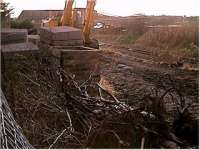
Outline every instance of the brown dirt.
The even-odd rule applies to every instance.
[[[155,48],[149,48],[132,44],[133,45],[120,45],[113,40],[114,38],[112,34],[110,40],[108,40],[110,35],[98,35],[98,39],[100,39],[100,43],[102,51],[102,57],[103,61],[102,68],[102,76],[105,80],[109,81],[109,86],[114,87],[114,92],[117,93],[120,98],[125,100],[132,104],[139,104],[141,98],[150,92],[152,88],[159,87],[162,91],[163,87],[159,84],[163,84],[167,88],[171,88],[171,80],[173,80],[176,86],[184,95],[187,99],[192,100],[194,104],[192,108],[194,113],[195,117],[198,117],[198,71],[193,71],[187,70],[172,64],[164,64],[160,63],[159,59],[154,56]],[[104,37],[104,36],[106,37],[106,41]]]

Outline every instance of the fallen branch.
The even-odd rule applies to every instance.
[[[103,87],[98,83],[97,82],[98,87],[99,87],[105,92],[109,95],[118,103],[120,103],[120,101],[113,95],[109,92]]]
[[[70,130],[70,134],[74,131],[71,118],[69,113],[67,108],[66,111],[69,121],[70,126],[67,128]]]
[[[145,136],[143,136],[141,142],[141,149],[144,149],[145,140]]]
[[[59,138],[63,135],[66,130],[65,128],[61,133],[54,141],[50,146],[49,149],[50,149],[55,145]]]
[[[40,84],[36,82],[31,79],[26,75],[20,72],[18,72],[18,74],[24,77],[30,81],[37,86],[41,87],[40,86]]]

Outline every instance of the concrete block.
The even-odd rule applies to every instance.
[[[75,79],[76,79],[81,82],[82,81],[84,81],[88,79],[91,73],[98,75],[100,74],[99,69],[99,64],[100,52],[102,51],[98,50],[94,49],[95,50],[63,50],[62,53],[62,59],[64,60],[63,65],[64,69],[68,72],[75,75]]]
[[[4,44],[16,43],[21,42],[26,42],[28,33],[29,32],[25,29],[16,29],[4,28],[2,29],[1,30],[1,43]]]
[[[96,83],[100,81],[100,60],[101,54],[100,56],[101,51],[99,50],[94,49],[92,50],[65,50],[61,51],[61,65],[64,70],[71,76],[73,76],[75,81],[77,82],[79,86],[84,84],[87,80],[88,81],[87,84],[89,84]],[[63,84],[67,90],[68,91],[70,91],[76,95],[76,91],[77,89],[72,85],[70,84],[74,84],[69,79],[65,79]],[[94,95],[98,94],[98,91],[94,91],[97,89],[91,88],[88,89],[89,94],[94,96]],[[90,76],[92,78],[89,80]]]
[[[47,27],[42,27],[40,30],[41,41],[47,41],[45,40],[55,41],[59,41],[76,40],[82,40],[83,38],[82,39],[82,34],[81,30],[76,28],[65,26],[58,26],[60,27],[55,27],[51,28]]]
[[[33,57],[32,56],[36,58],[37,57],[39,57],[39,54],[40,52],[38,47],[32,43],[14,43],[16,44],[12,44],[2,45],[1,47],[2,55],[4,60],[13,60],[21,58],[25,58],[23,56],[29,57]]]
[[[25,52],[35,51],[39,51],[39,47],[38,49],[37,45],[34,44],[29,42],[24,42],[26,43],[18,43],[10,44],[2,45],[1,47],[1,51],[4,53],[12,53],[19,52],[23,52],[27,51]]]
[[[28,35],[27,39],[28,37],[28,42],[30,42],[36,45],[38,45],[40,40],[40,36],[38,35]]]
[[[61,41],[50,41],[46,40],[48,41],[41,41],[43,42],[50,45],[51,46],[64,46],[62,47],[67,46],[82,46],[83,44],[83,40],[75,40]]]

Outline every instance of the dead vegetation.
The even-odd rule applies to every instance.
[[[154,47],[158,48],[157,52],[156,52],[160,60],[164,61],[162,62],[172,63],[176,61],[185,61],[182,59],[188,59],[187,62],[189,61],[198,62],[198,48],[199,50],[198,43],[198,22],[196,23],[190,23],[175,27],[157,27],[153,28],[142,36],[136,41],[137,44],[141,44],[144,46]]]
[[[158,92],[156,96],[153,92],[148,93],[142,98],[140,106],[131,105],[121,100],[114,96],[112,87],[106,88],[102,86],[109,83],[98,84],[92,81],[92,75],[87,81],[80,85],[74,79],[70,74],[58,67],[56,59],[42,55],[36,60],[31,57],[21,56],[16,57],[16,60],[6,62],[3,86],[10,105],[14,114],[15,118],[30,142],[36,148],[162,148],[180,148],[197,147],[198,142],[193,143],[186,138],[194,135],[196,126],[190,124],[195,124],[192,118],[186,110],[190,107],[184,104],[183,97],[173,86],[169,89]],[[179,109],[176,114],[179,124],[175,123],[175,127],[171,126],[165,111],[166,110],[164,100],[172,91],[179,94],[181,98],[174,103]],[[184,129],[184,124],[180,121],[185,120],[183,113],[191,119],[187,123],[187,127],[193,131],[184,136],[180,135]],[[170,97],[168,101],[172,100]]]
[[[141,37],[141,38],[136,42],[141,43],[146,46],[158,47],[162,49],[176,48],[180,48],[187,47],[192,43],[198,46],[198,26],[197,24],[195,25],[188,25],[173,27],[155,27],[153,28]]]

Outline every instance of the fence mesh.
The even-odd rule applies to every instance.
[[[15,120],[13,116],[12,112],[4,95],[2,91],[3,90],[0,90],[1,94],[0,105],[0,149],[29,149],[33,148],[33,147],[26,138],[23,134],[19,126]]]

